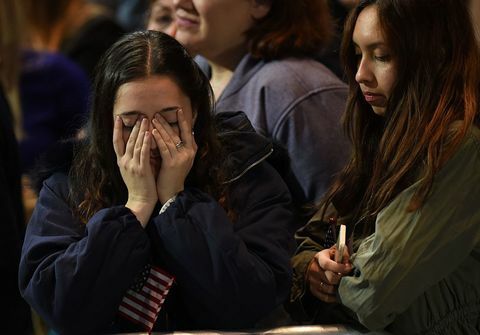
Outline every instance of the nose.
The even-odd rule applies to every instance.
[[[355,79],[359,84],[363,84],[371,86],[375,79],[374,75],[370,68],[370,66],[367,59],[362,58],[359,63],[355,77]]]
[[[173,0],[172,3],[174,8],[178,8],[178,6],[182,5],[180,4],[184,4],[189,1],[183,0]]]
[[[194,9],[194,5],[192,1],[193,0],[173,0],[172,3],[174,10],[177,10],[181,8],[184,10],[188,11],[192,11]]]
[[[173,21],[170,26],[166,29],[165,33],[166,33],[171,36],[174,37],[175,37],[177,30],[177,29],[175,21]]]

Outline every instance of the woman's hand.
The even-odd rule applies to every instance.
[[[352,270],[352,266],[348,259],[349,259],[348,251],[344,257],[344,263],[338,263],[333,260],[335,255],[335,247],[323,250],[317,253],[311,261],[307,271],[307,280],[310,291],[313,295],[322,301],[329,303],[333,303],[337,302],[336,294],[338,289],[338,285],[341,278]]]
[[[196,155],[197,147],[193,136],[191,127],[186,120],[182,109],[177,110],[177,118],[180,130],[181,139],[163,117],[159,113],[153,121],[154,126],[153,135],[160,152],[162,163],[156,182],[158,199],[162,205],[168,200],[184,189],[184,183],[186,178],[192,167]]]
[[[146,226],[156,204],[157,200],[157,194],[155,186],[155,181],[150,164],[150,150],[151,134],[147,131],[149,127],[147,118],[137,122],[130,135],[126,145],[123,139],[123,126],[120,117],[116,117],[114,125],[113,136],[113,144],[117,159],[117,163],[119,167],[122,178],[126,185],[128,192],[128,199],[125,206],[133,212],[144,228]]]

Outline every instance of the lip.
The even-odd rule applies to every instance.
[[[385,96],[381,94],[378,94],[370,92],[363,92],[364,97],[366,101],[367,102],[372,105],[375,106],[383,107],[385,105],[386,101],[387,100]]]
[[[177,27],[181,29],[181,28],[186,29],[196,28],[199,24],[199,22],[198,20],[191,17],[177,14],[175,18],[175,22]]]

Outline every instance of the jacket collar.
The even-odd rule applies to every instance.
[[[247,117],[242,111],[236,112],[223,112],[217,113],[215,117],[220,140],[224,148],[227,153],[226,157],[227,171],[231,171],[225,183],[230,183],[239,179],[250,170],[268,158],[273,152],[273,146],[271,141],[256,132]]]

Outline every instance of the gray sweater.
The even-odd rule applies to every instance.
[[[270,61],[259,60],[246,55],[238,65],[231,80],[217,102],[216,111],[244,111],[258,132],[286,148],[290,157],[290,173],[285,178],[296,202],[302,204],[319,201],[331,182],[333,177],[345,164],[349,154],[349,145],[341,130],[340,119],[345,107],[347,92],[347,86],[323,65],[315,60],[306,58],[302,59],[292,58]]]

